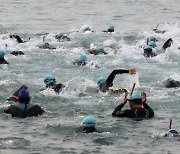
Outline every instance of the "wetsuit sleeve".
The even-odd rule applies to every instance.
[[[143,107],[148,111],[148,118],[152,118],[154,116],[154,112],[151,108],[146,102],[144,105],[143,103]]]
[[[129,70],[117,69],[119,70],[113,70],[109,76],[108,77],[106,81],[106,85],[108,86],[112,86],[113,85],[113,81],[114,79],[117,74],[129,73]]]
[[[134,113],[131,109],[121,110],[123,108],[124,104],[121,103],[121,104],[116,107],[112,114],[112,116],[119,117],[127,117],[131,118],[134,117]]]
[[[4,113],[9,114],[11,114],[11,106],[8,107],[8,108],[4,110]]]

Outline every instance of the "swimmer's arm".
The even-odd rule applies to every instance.
[[[147,93],[143,92],[141,94],[143,106],[147,111],[148,109],[149,115],[149,117],[153,117],[154,116],[154,112],[150,106],[146,103],[146,94]]]

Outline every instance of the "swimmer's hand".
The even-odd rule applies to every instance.
[[[137,73],[135,72],[137,72],[135,68],[131,68],[130,70],[129,68],[129,74],[132,75]]]
[[[147,97],[145,92],[143,92],[141,93],[142,103],[145,104],[146,102],[146,97]]]
[[[122,101],[122,105],[123,103],[125,105],[127,102],[127,97],[129,93],[126,91],[124,97]]]

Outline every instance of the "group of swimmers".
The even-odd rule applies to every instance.
[[[121,89],[125,94],[123,99],[121,103],[116,107],[112,113],[112,116],[117,117],[126,117],[133,118],[137,120],[148,119],[154,117],[154,112],[152,108],[147,104],[146,93],[144,92],[141,93],[137,92],[131,93],[130,95],[126,89]],[[28,86],[22,85],[8,100],[12,104],[3,112],[10,114],[14,117],[23,118],[41,115],[46,111],[42,107],[30,103],[31,98],[29,93]],[[111,87],[113,86],[113,81],[117,74],[127,73],[131,75],[136,74],[136,68],[132,68],[128,70],[119,69],[113,70],[108,77],[99,77],[97,80],[97,84],[99,88],[99,91],[103,92],[112,91]],[[53,89],[57,94],[60,93],[65,86],[61,83],[57,83],[55,78],[50,74],[44,76],[45,88],[41,89],[42,90],[49,88]],[[84,117],[82,124],[83,124],[83,129],[84,133],[97,132],[95,125],[95,120],[92,116]],[[148,38],[147,44],[144,48],[144,56],[148,57],[152,57],[157,55],[157,53],[154,53],[152,49],[156,47],[156,38]],[[72,64],[83,66],[87,64],[87,58],[85,54],[81,54]],[[168,88],[173,87],[180,87],[180,82],[176,81],[171,77],[167,78],[165,86]],[[89,53],[94,55],[103,54],[107,54],[102,46],[97,46],[96,49],[88,50]],[[54,37],[59,41],[65,40],[70,41],[71,39],[66,36],[62,34],[58,34]],[[171,38],[166,41],[162,47],[164,51],[171,46],[172,42],[173,42]],[[0,64],[9,64],[4,58],[4,52],[0,50]],[[56,49],[46,42],[42,45],[38,46],[39,48],[46,49]],[[18,43],[25,43],[18,35],[11,35],[10,38],[16,39]],[[109,33],[114,32],[114,26],[110,25],[107,30],[103,31]],[[129,102],[129,109],[122,110],[126,103]],[[91,28],[87,28],[83,31],[91,31]],[[127,98],[129,94],[129,99]]]

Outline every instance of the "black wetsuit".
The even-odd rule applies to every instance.
[[[10,35],[10,38],[15,38],[16,39],[18,43],[24,43],[24,42],[20,37],[19,35]]]
[[[4,58],[0,58],[0,64],[9,64]]]
[[[117,74],[129,73],[129,70],[124,70],[120,69],[118,70],[113,70],[109,76],[108,77],[105,83],[103,84],[99,87],[100,91],[105,92],[108,90],[110,89],[108,88],[113,86],[113,81],[114,79]]]
[[[91,49],[87,51],[88,53],[96,55],[103,54],[108,54],[106,52],[102,51],[94,50],[96,49],[92,50]]]
[[[158,55],[151,50],[153,49],[144,49],[144,56],[148,58],[150,57],[154,57]]]
[[[44,43],[44,44],[38,46],[39,48],[44,49],[55,49],[57,48],[53,46],[48,43]]]
[[[166,81],[165,84],[166,89],[167,88],[180,87],[180,82],[178,81],[173,80],[169,81]]]
[[[162,47],[163,50],[165,50],[169,47],[170,47],[173,42],[173,41],[170,37],[164,44]]]
[[[150,107],[149,105],[145,103],[144,105],[143,103],[143,107],[145,108],[137,108],[122,110],[122,109],[124,106],[125,105],[121,103],[121,104],[116,107],[112,114],[112,116],[119,117],[123,117],[134,118],[138,120],[152,118],[154,116],[154,112]]]
[[[46,86],[46,88],[51,88],[57,93],[61,92],[63,90],[61,89],[65,87],[63,84],[59,83],[60,84],[52,85],[51,84]],[[42,90],[44,90],[43,88]]]
[[[72,63],[75,65],[80,66],[84,66],[88,63],[86,62],[76,61]]]
[[[5,113],[13,115],[11,116],[13,117],[24,118],[29,117],[36,116],[40,115],[44,113],[44,111],[39,105],[29,104],[31,103],[26,104],[22,103],[16,103],[11,105],[9,105],[11,106],[7,108],[9,109],[4,110]]]
[[[69,37],[62,34],[63,35],[56,35],[55,38],[59,41],[61,42],[66,41],[71,41],[71,39]]]
[[[84,127],[83,129],[83,133],[88,133],[99,132],[94,128],[96,127]]]
[[[20,55],[24,55],[25,54],[21,51],[13,51],[9,53],[16,56]]]

